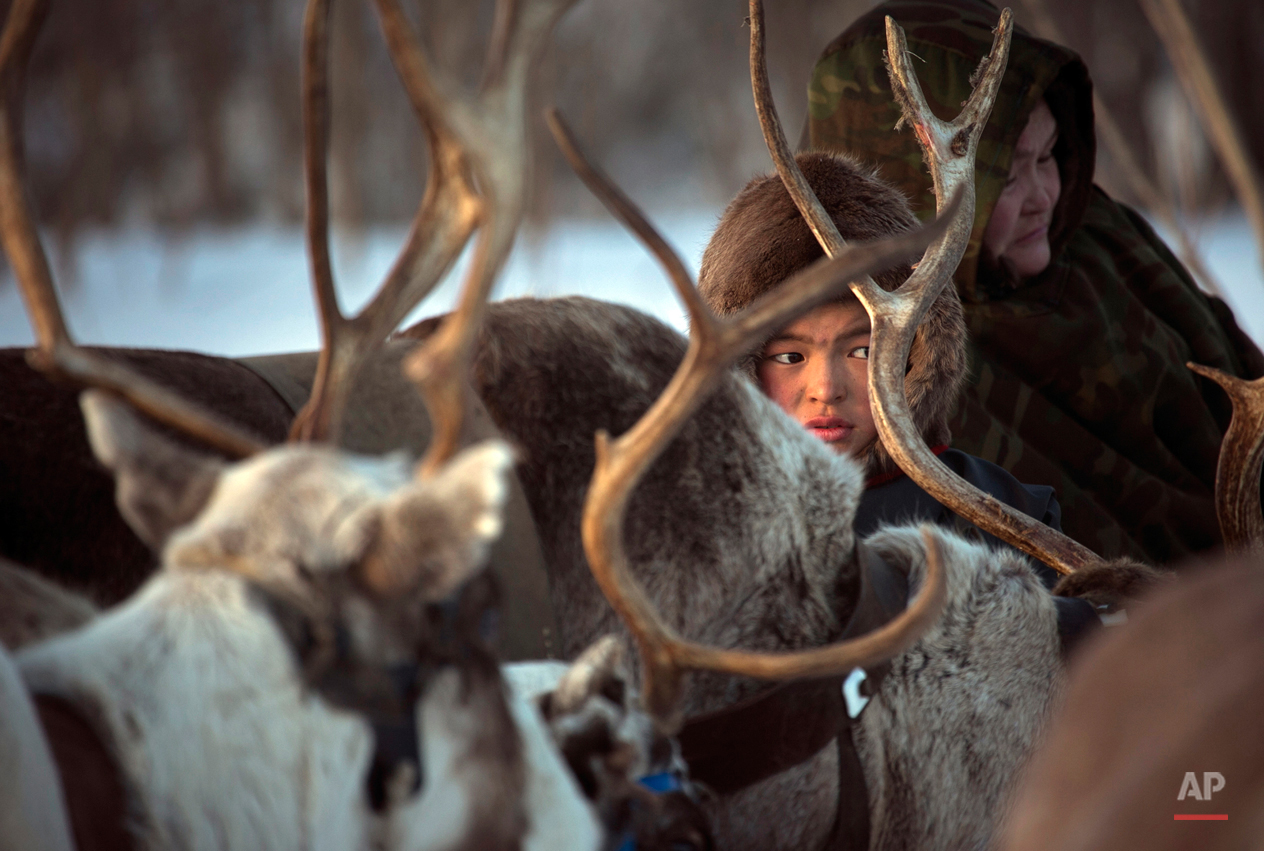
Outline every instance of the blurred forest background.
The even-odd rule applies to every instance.
[[[31,63],[26,115],[28,173],[35,206],[64,262],[85,229],[145,227],[173,235],[194,227],[260,223],[292,226],[301,220],[303,203],[298,76],[303,0],[101,0],[55,3]],[[752,107],[747,70],[748,33],[744,0],[583,0],[562,23],[543,73],[541,91],[567,115],[589,151],[633,196],[658,209],[675,206],[720,207],[751,175],[770,167]],[[1122,126],[1145,169],[1192,214],[1214,214],[1232,196],[1138,0],[1039,0],[1089,66],[1099,93]],[[334,4],[332,206],[335,225],[344,235],[405,221],[414,213],[425,177],[421,136],[381,42],[371,4],[344,0]],[[1185,5],[1258,165],[1264,158],[1264,4],[1258,0],[1217,0]],[[869,0],[767,0],[770,75],[781,116],[793,143],[804,121],[808,73],[819,51],[857,15],[875,4]],[[453,64],[474,80],[491,18],[491,0],[404,0],[437,60]],[[538,231],[554,219],[596,215],[600,208],[569,174],[540,123],[531,226]],[[1097,179],[1117,198],[1138,202],[1101,145]],[[1014,0],[1018,22],[1033,30],[1034,0]]]

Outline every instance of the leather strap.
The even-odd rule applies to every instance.
[[[1054,602],[1056,607],[1058,628],[1061,644],[1062,657],[1065,659],[1083,639],[1092,634],[1101,626],[1101,619],[1091,603],[1081,598],[1058,596],[1054,596]]]
[[[842,692],[843,676],[783,683],[730,706],[687,719],[679,737],[683,757],[689,766],[691,779],[702,782],[720,794],[730,794],[808,760],[849,730],[851,721]],[[862,544],[857,545],[861,589],[854,612],[840,638],[847,639],[867,633],[890,621],[906,607],[907,575],[887,563]],[[885,664],[866,671],[868,694],[874,695],[890,666]],[[860,764],[855,758],[852,770]]]
[[[687,720],[678,737],[691,779],[704,783],[719,794],[730,794],[806,761],[839,735],[840,719],[847,717],[841,690],[842,678],[830,678],[786,683],[719,710],[698,715]]]
[[[33,701],[60,778],[72,834],[78,851],[130,851],[135,847],[128,825],[127,785],[120,767],[110,748],[76,705],[62,697],[46,694],[32,694]]]
[[[839,788],[835,819],[830,835],[823,848],[839,851],[868,851],[870,838],[869,795],[862,765],[848,724],[846,730],[837,736]],[[857,802],[863,802],[863,806],[857,806]]]

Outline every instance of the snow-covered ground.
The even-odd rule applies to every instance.
[[[173,245],[148,232],[88,236],[79,244],[76,282],[61,289],[72,332],[82,343],[188,349],[218,354],[243,355],[314,349],[319,346],[304,247],[299,230],[258,228],[225,231],[198,230]],[[538,239],[521,238],[498,285],[496,297],[578,294],[630,304],[683,329],[684,316],[667,281],[641,246],[618,225],[600,220],[559,223]],[[1243,218],[1231,216],[1203,228],[1203,253],[1242,325],[1258,341],[1264,341],[1264,277],[1249,228]],[[344,305],[359,307],[381,280],[403,241],[403,229],[373,231],[360,240],[335,243],[336,275]],[[719,213],[718,209],[658,216],[658,225],[694,270]],[[0,282],[0,345],[29,345],[33,339],[13,281]],[[461,281],[454,274],[417,310],[414,319],[450,309]]]

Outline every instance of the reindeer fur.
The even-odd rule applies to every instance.
[[[374,740],[365,716],[336,708],[306,684],[301,655],[274,615],[267,592],[311,603],[321,581],[371,560],[388,574],[411,570],[416,578],[399,589],[415,610],[450,593],[483,565],[489,541],[498,534],[508,452],[497,443],[468,449],[430,480],[414,482],[411,465],[402,455],[367,459],[316,446],[287,446],[231,466],[178,449],[109,397],[90,393],[84,409],[95,451],[119,479],[120,508],[163,553],[163,567],[128,601],[99,615],[79,630],[27,648],[17,658],[30,691],[67,700],[84,715],[113,753],[128,787],[129,823],[139,848],[392,848],[481,849],[598,847],[601,827],[548,739],[541,717],[520,697],[507,692],[494,664],[458,661],[430,678],[416,707],[422,738],[423,773],[430,781],[411,799],[402,790],[383,815],[372,813],[363,787]],[[384,664],[416,652],[421,635],[401,634],[398,619],[377,617],[373,599],[350,583],[332,611],[343,620],[354,654]],[[194,516],[184,527],[161,514],[164,504],[178,517]],[[390,518],[398,516],[429,521],[408,529]]]
[[[937,530],[947,572],[948,599],[942,616],[911,650],[897,658],[878,695],[866,707],[856,739],[871,799],[871,849],[954,849],[987,847],[1005,809],[1008,793],[1042,734],[1049,713],[1060,694],[1065,677],[1053,599],[1044,589],[1025,558],[1009,550],[992,549]],[[911,584],[918,584],[925,569],[925,553],[914,526],[885,528],[865,541],[887,560],[911,567]]]
[[[5,791],[0,797],[0,846],[27,851],[71,851],[74,847],[70,833],[68,816],[53,756],[41,731],[35,708],[10,654],[0,647],[0,776],[4,777]]]
[[[86,440],[77,391],[71,384],[53,382],[28,364],[26,348],[0,348],[0,448],[0,554],[84,595],[100,606],[116,603],[133,593],[157,566],[157,555],[119,517],[112,495],[115,483],[93,454]],[[92,353],[118,362],[227,419],[266,442],[283,441],[294,414],[275,390],[255,373],[230,359],[189,352],[93,348]],[[166,431],[178,443],[196,446],[182,435]],[[66,517],[74,516],[75,534],[66,534]]]
[[[727,376],[650,469],[629,502],[625,539],[633,570],[665,617],[684,636],[717,644],[771,650],[820,646],[836,638],[854,607],[857,593],[852,519],[862,486],[862,472],[855,460],[832,454],[735,371]],[[1022,557],[996,552],[935,530],[945,549],[948,605],[940,623],[911,650],[894,661],[894,670],[864,716],[858,744],[870,787],[874,848],[958,848],[985,845],[996,825],[1005,792],[1038,736],[1062,675],[1055,607]],[[620,625],[588,573],[579,535],[580,506],[593,464],[593,433],[601,427],[616,435],[627,429],[657,397],[685,352],[685,340],[657,321],[630,309],[579,298],[544,301],[526,299],[492,304],[476,361],[476,386],[501,430],[519,445],[520,473],[551,570],[551,591],[567,656]],[[710,806],[718,847],[819,848],[830,831],[838,803],[836,753],[828,747],[806,763]],[[718,708],[752,694],[761,684],[717,675],[694,675],[684,699],[687,714]],[[925,557],[917,528],[886,529],[869,540],[889,561],[907,568],[913,589],[920,583]]]

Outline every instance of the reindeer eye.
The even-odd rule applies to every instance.
[[[625,702],[625,683],[620,679],[612,677],[602,683],[600,690],[601,695],[613,703],[617,706],[623,706]]]

